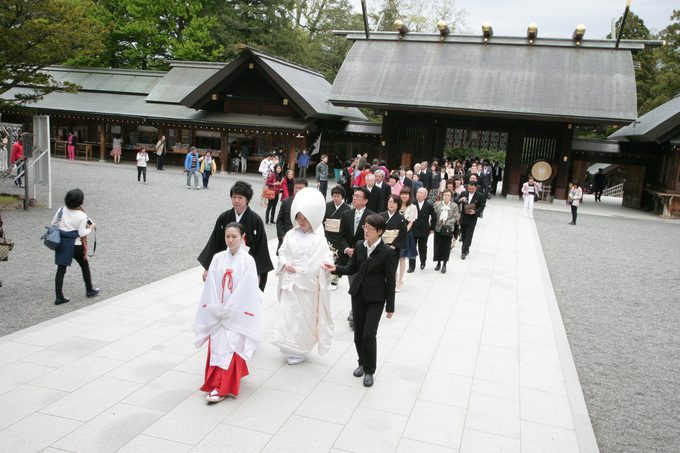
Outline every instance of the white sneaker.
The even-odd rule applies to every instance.
[[[187,186],[187,189],[191,189],[191,186]]]
[[[336,284],[331,284],[330,287],[330,291],[334,291],[337,290],[338,285]]]
[[[223,400],[227,396],[221,396],[219,395],[219,391],[215,388],[212,392],[208,393],[206,397],[206,401],[211,402],[218,402]]]
[[[289,365],[293,365],[298,364],[304,361],[305,360],[305,356],[290,356],[292,357],[288,357],[287,362]]]

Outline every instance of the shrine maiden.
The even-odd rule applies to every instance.
[[[209,267],[204,288],[197,311],[193,329],[197,337],[195,344],[197,348],[208,342],[208,358],[206,366],[205,382],[200,390],[209,392],[205,400],[212,402],[222,401],[228,394],[238,396],[241,378],[249,374],[246,363],[252,356],[260,341],[260,315],[261,293],[258,287],[258,277],[255,261],[244,244],[245,234],[243,226],[236,222],[230,222],[224,230],[227,250],[214,255]]]

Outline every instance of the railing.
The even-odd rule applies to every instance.
[[[623,197],[623,192],[624,194],[623,187],[624,183],[620,183],[622,184],[619,184],[603,190],[602,195],[607,196],[619,197]]]

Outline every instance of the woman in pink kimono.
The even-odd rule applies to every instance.
[[[318,342],[318,351],[322,356],[330,349],[333,332],[333,324],[330,306],[330,273],[321,269],[321,264],[325,261],[332,262],[333,258],[326,239],[322,224],[325,208],[323,196],[317,189],[305,188],[297,193],[291,206],[291,220],[299,224],[286,234],[279,252],[276,274],[279,278],[278,289],[279,308],[277,321],[273,331],[271,343],[278,347],[290,365],[301,363]]]
[[[245,232],[241,223],[231,222],[225,229],[225,241],[228,249],[213,256],[209,269],[203,292],[197,311],[193,329],[197,337],[195,344],[197,348],[208,342],[208,358],[206,366],[205,382],[200,390],[209,392],[205,399],[209,402],[217,402],[222,400],[229,394],[238,397],[241,378],[249,374],[246,363],[252,356],[260,341],[260,315],[261,293],[258,286],[258,279],[255,261],[248,253],[248,248],[244,244]]]

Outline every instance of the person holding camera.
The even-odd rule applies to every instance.
[[[140,178],[143,173],[144,184],[147,185],[146,177],[147,163],[149,160],[148,154],[145,147],[142,147],[140,151],[137,154],[136,159],[137,163],[138,185],[140,182]]]
[[[86,237],[94,230],[96,225],[89,219],[83,210],[84,195],[81,189],[73,189],[68,192],[64,198],[65,206],[60,208],[52,220],[52,224],[59,227],[61,240],[55,252],[55,263],[58,267],[55,279],[55,287],[56,293],[55,306],[71,301],[63,294],[63,282],[66,271],[74,259],[80,265],[86,288],[86,294],[88,298],[95,296],[100,292],[100,288],[94,288],[91,281],[91,276],[87,254],[87,244]]]

